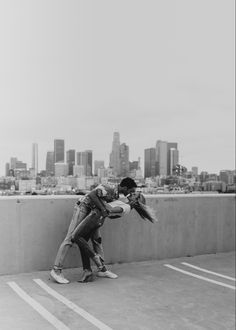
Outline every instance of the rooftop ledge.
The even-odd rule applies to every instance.
[[[157,199],[166,198],[173,198],[171,197],[178,198],[185,198],[204,197],[219,197],[217,198],[226,197],[236,197],[236,193],[191,193],[187,194],[183,193],[171,194],[172,193],[166,194],[161,194],[144,194],[145,197],[154,199],[159,198]],[[0,196],[0,201],[3,200],[11,200],[18,199],[16,200],[23,199],[21,200],[27,199],[25,200],[32,199],[30,200],[37,199],[71,199],[73,200],[78,198],[77,195],[68,195],[64,194],[66,195],[25,195],[5,196]]]
[[[107,219],[101,229],[106,262],[108,263],[133,262],[147,260],[154,260],[235,251],[235,194],[193,193],[191,194],[167,194],[145,195],[147,203],[155,212],[159,222],[152,224],[151,222],[142,220],[134,209],[130,214],[120,219],[113,220]],[[77,195],[24,195],[22,196],[0,196],[0,274],[12,274],[42,270],[47,270],[52,267],[58,249],[67,232],[71,219]],[[66,268],[81,267],[80,254],[75,244],[70,251],[65,264]]]

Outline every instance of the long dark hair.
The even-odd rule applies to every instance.
[[[133,207],[143,220],[148,220],[153,223],[158,221],[158,220],[153,209],[148,206],[144,204],[139,201],[135,203],[134,203]]]

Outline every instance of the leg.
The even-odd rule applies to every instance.
[[[84,283],[93,281],[94,279],[94,278],[90,262],[90,258],[89,258],[84,250],[78,245],[80,251],[82,263],[83,268],[83,272],[81,277],[79,278],[78,282]]]
[[[96,228],[98,229],[94,230],[93,234],[91,235],[91,239],[94,251],[98,254],[104,259],[104,252],[102,244],[102,240],[101,233],[99,228]]]
[[[66,284],[70,282],[66,279],[65,279],[62,273],[63,265],[65,259],[69,250],[73,243],[72,244],[71,237],[72,233],[76,227],[86,216],[89,211],[89,210],[86,206],[82,205],[78,206],[77,204],[74,209],[74,211],[70,225],[67,234],[65,238],[61,244],[57,253],[53,268],[51,272],[51,276],[56,282],[62,284]]]
[[[117,278],[117,275],[113,274],[113,273],[108,271],[104,265],[103,260],[99,254],[97,254],[92,250],[87,241],[91,238],[95,236],[98,240],[95,245],[98,252],[99,247],[101,252],[100,242],[101,236],[98,230],[99,226],[103,224],[105,219],[101,217],[101,213],[97,210],[93,210],[77,227],[72,235],[72,240],[76,242],[80,248],[83,254],[84,252],[85,257],[92,259],[98,268],[98,276],[105,277],[113,278]]]

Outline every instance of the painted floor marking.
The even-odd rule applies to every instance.
[[[227,276],[222,274],[207,270],[208,269],[201,268],[191,264],[184,262],[182,262],[182,264],[187,266],[198,270],[203,271],[206,273],[212,274],[218,276],[229,280],[236,281],[236,279],[232,277]]]
[[[187,271],[184,271],[184,270],[173,266],[169,264],[164,264],[164,266],[165,266],[172,269],[180,272],[193,277],[210,282],[215,284],[229,288],[233,290],[235,290],[236,288],[234,286],[226,284],[222,282],[216,281],[203,276],[198,275]]]
[[[69,328],[52,314],[44,308],[44,307],[31,297],[14,282],[7,282],[7,283],[20,297],[34,309],[45,319],[58,330],[70,330],[70,328]]]
[[[89,322],[91,323],[99,329],[102,330],[111,330],[113,329],[107,326],[107,325],[100,321],[89,313],[68,299],[66,298],[50,287],[40,279],[34,279],[35,282],[43,289],[49,294],[64,304],[72,310],[81,316]]]

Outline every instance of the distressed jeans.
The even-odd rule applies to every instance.
[[[73,214],[71,222],[66,235],[58,250],[54,264],[54,268],[61,269],[63,268],[64,261],[70,248],[73,244],[71,240],[73,231],[91,211],[90,207],[82,203],[78,205],[75,205]],[[95,229],[90,237],[92,242],[93,248],[96,253],[100,255],[104,258],[104,254],[102,245],[101,240],[101,236],[99,228]],[[83,269],[91,269],[90,261],[87,257],[82,249],[80,249],[81,257],[82,261]]]

